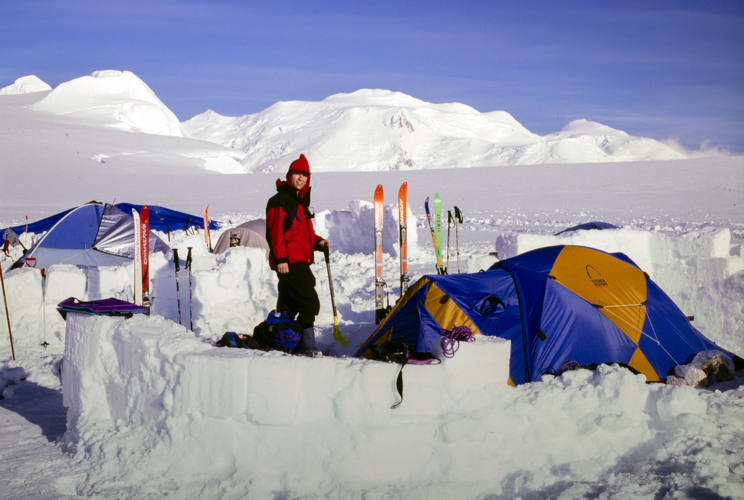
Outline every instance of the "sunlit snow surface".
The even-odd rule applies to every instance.
[[[21,499],[94,498],[691,498],[744,498],[744,378],[706,389],[645,384],[642,378],[614,367],[578,371],[514,389],[498,381],[499,343],[483,341],[463,347],[454,359],[436,367],[405,367],[405,402],[395,411],[397,366],[344,358],[374,330],[372,233],[369,203],[377,183],[385,186],[385,273],[392,303],[397,297],[398,252],[395,202],[400,183],[409,183],[410,265],[414,280],[434,271],[433,250],[423,208],[425,198],[440,194],[446,211],[460,206],[466,221],[450,234],[450,270],[457,271],[457,240],[461,272],[475,272],[502,258],[545,245],[571,243],[627,253],[663,288],[708,338],[741,355],[744,351],[744,211],[744,159],[733,157],[687,160],[539,165],[373,172],[320,172],[312,176],[317,231],[331,240],[331,267],[342,330],[351,343],[346,349],[333,342],[328,279],[324,262],[313,266],[322,307],[317,323],[324,358],[315,359],[214,348],[210,343],[226,331],[250,331],[274,305],[276,280],[260,251],[240,248],[218,256],[208,253],[202,234],[172,233],[169,243],[183,254],[191,246],[195,257],[191,281],[182,267],[179,278],[183,327],[178,322],[175,268],[162,254],[152,255],[153,316],[124,321],[105,318],[76,318],[70,322],[68,351],[64,322],[54,308],[64,298],[131,297],[131,266],[87,270],[61,265],[48,268],[44,283],[38,270],[7,271],[21,248],[1,257],[17,361],[11,360],[4,307],[0,312],[0,466],[4,480],[0,497]],[[188,124],[169,123],[171,134],[151,128],[153,117],[168,118],[167,108],[131,73],[102,72],[88,78],[124,82],[125,98],[102,99],[114,86],[100,88],[98,112],[85,116],[31,109],[51,92],[33,79],[0,96],[3,203],[0,227],[33,221],[91,200],[157,204],[199,215],[203,206],[227,227],[261,216],[278,176],[283,179],[289,159],[278,156],[273,174],[217,175],[252,170],[242,149],[199,140]],[[341,120],[363,96],[364,109],[395,101],[402,126],[423,114],[456,113],[499,122],[501,130],[532,136],[504,112],[483,116],[462,105],[430,105],[399,93],[366,92],[330,97],[321,106],[337,106]],[[369,155],[352,148],[304,145],[288,131],[295,147],[285,155],[306,153],[313,170],[320,171],[332,155],[353,167],[369,161]],[[125,128],[108,111],[132,100],[133,87],[139,100],[163,113],[132,113]],[[572,225],[593,220],[611,222],[621,229],[552,235]],[[556,135],[577,140],[605,127],[575,121]],[[193,333],[189,332],[189,288],[193,298]],[[21,239],[29,246],[39,235],[25,234]],[[308,110],[321,104],[293,103]]]

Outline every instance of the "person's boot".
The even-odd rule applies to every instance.
[[[315,339],[315,331],[314,327],[312,327],[303,329],[303,333],[302,346],[306,354],[313,357],[317,357],[321,355],[321,352],[316,348]]]

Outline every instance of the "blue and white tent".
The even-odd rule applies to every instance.
[[[190,214],[155,205],[148,205],[150,217],[150,228],[166,233],[178,230],[186,230],[195,228],[204,229],[203,217]],[[10,227],[9,229],[18,234],[25,232],[39,234],[47,231],[75,208],[71,208],[64,211],[34,222]],[[139,213],[144,206],[128,203],[118,203],[113,206],[130,215],[132,210],[136,209]],[[210,221],[209,226],[210,230],[217,230],[222,226],[216,221]],[[88,204],[99,203],[93,201]]]
[[[134,223],[131,212],[126,213],[112,205],[93,202],[67,211],[12,267],[13,269],[27,265],[41,269],[45,269],[54,264],[70,264],[78,266],[114,266],[130,262],[134,257]],[[151,231],[149,240],[151,252],[161,251],[169,255],[170,249],[167,244]]]

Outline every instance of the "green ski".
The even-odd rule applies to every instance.
[[[442,266],[443,261],[442,252],[443,245],[442,234],[442,216],[441,199],[439,194],[435,192],[434,201],[434,209],[435,233],[437,242],[436,249],[438,262],[441,269],[441,274],[447,274],[447,269]]]

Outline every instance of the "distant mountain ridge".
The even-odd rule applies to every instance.
[[[319,171],[390,170],[479,167],[551,163],[574,163],[686,159],[685,155],[658,141],[634,136],[601,124],[584,120],[571,122],[559,132],[543,136],[532,133],[505,111],[483,113],[460,103],[440,104],[428,103],[398,92],[364,89],[348,94],[337,94],[318,102],[280,102],[258,113],[237,117],[226,117],[209,110],[182,123],[191,136],[242,151],[245,155],[242,163],[247,171],[265,171],[280,170],[301,153],[305,153]]]
[[[88,123],[141,133],[196,139],[229,148],[229,171],[258,172],[282,171],[301,153],[307,155],[314,171],[358,171],[401,170],[545,164],[686,159],[684,154],[656,140],[631,135],[596,122],[577,120],[566,125],[561,131],[543,136],[531,132],[505,111],[480,112],[461,103],[432,104],[399,92],[376,89],[364,89],[345,94],[337,94],[316,102],[297,101],[279,102],[260,112],[238,117],[223,116],[210,110],[181,123],[144,82],[130,71],[101,71],[61,84],[53,89],[35,76],[19,78],[13,85],[0,89],[0,95],[49,91],[29,109],[83,120]]]

